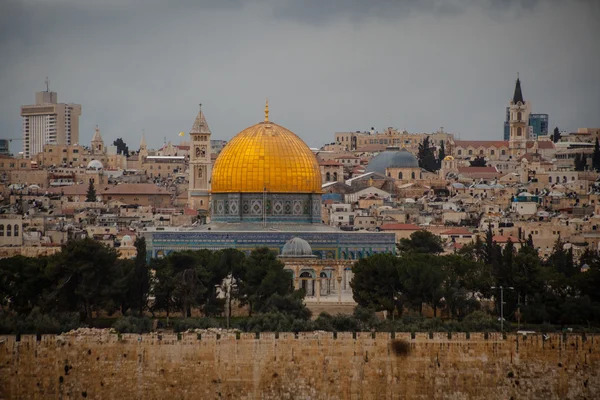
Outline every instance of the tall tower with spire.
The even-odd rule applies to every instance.
[[[200,108],[193,125],[189,133],[191,142],[190,151],[189,180],[188,202],[190,208],[198,210],[208,210],[210,197],[210,180],[212,169],[210,140],[211,138],[211,132],[209,128],[200,104]]]
[[[522,92],[520,78],[517,76],[516,84],[513,96],[509,104],[509,126],[510,130],[509,141],[509,149],[510,153],[513,158],[519,157],[527,152],[527,142],[529,138],[529,124],[530,104],[524,100]]]

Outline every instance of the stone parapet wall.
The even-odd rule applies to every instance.
[[[312,333],[263,333],[258,336],[252,333],[214,335],[174,334],[118,335],[114,334],[43,336],[0,336],[0,399],[122,399],[209,399],[218,398],[241,399],[505,399],[600,399],[600,336],[564,335],[531,335],[527,337],[508,335],[505,339],[499,334],[426,334],[396,334],[394,340],[389,333]],[[398,339],[407,345],[397,346]]]

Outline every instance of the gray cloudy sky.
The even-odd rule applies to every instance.
[[[269,97],[272,120],[298,133],[311,147],[332,141],[336,131],[394,127],[414,132],[432,132],[441,126],[465,139],[501,139],[505,105],[511,97],[517,72],[522,76],[524,98],[532,102],[534,112],[550,113],[550,126],[572,131],[579,127],[600,127],[600,0],[166,0],[0,0],[0,137],[21,137],[20,105],[33,103],[35,91],[44,90],[44,79],[48,75],[51,89],[59,93],[59,101],[83,104],[79,141],[88,144],[98,123],[106,142],[121,137],[136,150],[143,128],[150,146],[158,147],[164,139],[178,141],[178,131],[190,131],[200,101],[215,138],[227,139],[263,118],[264,98]],[[15,142],[11,150],[20,151],[20,142]]]

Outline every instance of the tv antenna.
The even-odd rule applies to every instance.
[[[46,87],[46,91],[49,92],[49,82],[50,82],[47,76],[45,80]]]

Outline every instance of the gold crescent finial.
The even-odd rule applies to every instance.
[[[269,117],[269,112],[268,97],[266,100],[266,103],[264,111],[265,115],[265,119],[264,122],[269,122],[268,115]]]

